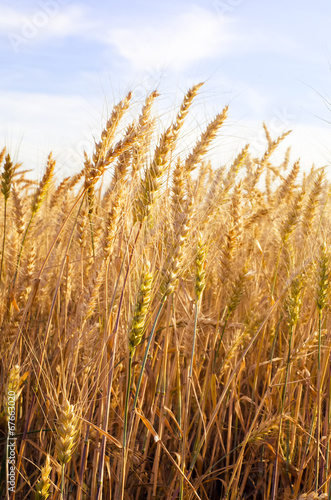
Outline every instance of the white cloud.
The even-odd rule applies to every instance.
[[[10,30],[16,29],[20,27],[22,23],[22,19],[25,17],[26,13],[23,14],[22,11],[17,9],[18,8],[3,5],[1,8],[0,25],[0,34],[6,34]]]
[[[156,22],[150,21],[144,24],[137,22],[128,26],[118,27],[114,25],[108,33],[108,42],[116,48],[119,55],[123,57],[137,70],[153,68],[170,67],[174,70],[183,70],[195,62],[225,53],[240,39],[230,31],[231,20],[216,16],[212,11],[193,6],[190,11],[183,13],[172,19],[166,20],[161,24],[159,20]]]
[[[138,20],[131,17],[125,18],[110,18],[107,12],[103,17],[98,10],[63,0],[47,0],[39,2],[35,9],[9,6],[3,6],[0,21],[0,35],[7,37],[13,49],[17,52],[28,43],[43,44],[50,40],[76,36],[82,39],[97,41],[107,47],[115,49],[118,55],[135,70],[152,70],[166,68],[183,71],[194,63],[229,53],[243,46],[243,36],[234,32],[232,19],[224,16],[217,16],[214,11],[191,5],[189,9],[174,17],[161,21],[150,16]]]
[[[13,49],[17,51],[23,46],[28,43],[43,44],[46,40],[63,38],[69,36],[78,36],[87,37],[91,32],[96,31],[97,24],[83,7],[75,4],[63,5],[63,0],[49,0],[40,3],[34,10],[21,8],[4,6],[2,9],[2,14],[0,18],[0,35],[7,37]]]

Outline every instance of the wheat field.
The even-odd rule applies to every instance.
[[[193,101],[200,90],[200,83],[186,93],[171,125],[160,130],[155,111],[156,91],[150,94],[132,122],[126,120],[132,105],[131,93],[115,105],[91,156],[84,155],[81,172],[59,181],[55,177],[56,161],[50,153],[42,180],[36,183],[4,148],[1,154],[1,242],[0,294],[1,410],[0,418],[1,498],[40,499],[243,499],[261,500],[331,498],[331,337],[329,308],[331,220],[330,184],[324,168],[302,172],[299,160],[292,162],[289,149],[279,164],[272,157],[282,141],[290,142],[290,136],[272,137],[265,124],[266,153],[256,159],[248,146],[234,153],[233,164],[212,166],[206,156],[231,111],[226,107],[207,125],[191,150],[183,146],[183,127]]]

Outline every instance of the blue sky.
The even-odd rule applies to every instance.
[[[83,150],[91,148],[93,136],[97,137],[111,106],[132,89],[135,102],[141,103],[146,93],[157,87],[161,95],[157,107],[161,114],[174,111],[185,91],[194,83],[205,81],[192,114],[190,125],[197,132],[226,104],[230,105],[228,123],[213,153],[213,161],[223,163],[231,160],[246,142],[251,142],[254,151],[262,151],[265,146],[262,130],[262,121],[267,122],[273,137],[289,129],[293,130],[283,147],[291,145],[293,161],[299,157],[306,169],[314,162],[319,166],[331,163],[330,125],[331,117],[328,102],[331,91],[331,3],[325,0],[309,1],[215,0],[199,1],[175,0],[154,2],[126,0],[119,2],[102,0],[97,2],[66,0],[0,0],[0,60],[1,64],[0,93],[0,138],[13,154],[37,171],[41,171],[48,151],[52,149],[58,160],[59,172],[64,175],[78,169]]]

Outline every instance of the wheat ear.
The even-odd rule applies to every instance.
[[[70,404],[66,398],[61,408],[57,425],[57,434],[56,447],[58,460],[61,465],[65,465],[71,460],[74,449],[76,444],[77,430],[77,418],[74,411],[74,406]]]
[[[171,150],[173,141],[172,127],[170,125],[162,135],[155,150],[154,157],[150,165],[147,169],[144,177],[141,183],[140,190],[135,205],[135,218],[141,222],[150,216],[151,209],[155,201],[156,195],[161,187],[161,180],[165,170]]]
[[[174,144],[177,139],[179,135],[180,130],[182,127],[185,119],[188,113],[192,103],[200,88],[202,87],[203,83],[198,84],[193,86],[185,95],[179,111],[176,117],[176,119],[173,125],[172,130],[174,140]]]
[[[166,297],[174,292],[177,286],[181,270],[181,266],[184,254],[184,250],[191,227],[192,218],[194,206],[193,199],[189,199],[183,212],[177,216],[177,227],[175,224],[175,237],[172,251],[169,255],[163,270],[164,279],[161,285],[162,301],[165,301]]]
[[[146,262],[143,268],[143,272],[141,281],[139,287],[139,291],[129,336],[129,347],[130,357],[132,357],[136,348],[141,342],[144,329],[146,316],[148,311],[151,297],[151,291],[153,275],[149,271],[150,266],[148,262]]]
[[[2,272],[4,259],[5,247],[6,230],[7,212],[7,205],[8,199],[10,195],[12,184],[12,180],[14,172],[14,166],[12,162],[9,154],[7,154],[5,160],[1,181],[1,191],[4,196],[4,223],[3,238],[2,251],[0,271],[0,284],[1,282]],[[0,161],[3,156],[6,150],[2,150],[0,154]]]
[[[110,117],[107,122],[105,129],[101,132],[101,141],[97,143],[95,141],[95,150],[92,158],[93,162],[93,166],[99,173],[101,175],[105,165],[105,158],[111,146],[111,143],[114,137],[115,133],[122,118],[129,107],[132,96],[132,92],[129,92],[124,99],[114,106],[112,113]]]
[[[77,418],[74,411],[74,406],[70,405],[69,401],[66,399],[61,407],[57,425],[57,434],[56,445],[57,457],[61,467],[61,493],[63,498],[64,492],[64,472],[66,464],[70,462],[77,440]]]
[[[32,200],[31,211],[31,218],[35,216],[35,214],[39,211],[48,191],[54,176],[55,162],[51,152],[48,157],[46,167],[45,173],[34,195]]]
[[[132,177],[134,177],[141,167],[145,161],[148,150],[149,143],[151,138],[154,126],[155,120],[151,116],[152,107],[155,100],[159,95],[156,90],[149,94],[146,99],[140,115],[138,119],[138,123],[137,128],[138,128],[141,139],[137,145],[133,148],[132,161]]]
[[[223,124],[227,117],[228,110],[228,106],[226,106],[221,113],[219,113],[211,123],[207,127],[205,131],[201,136],[190,155],[186,159],[184,166],[185,171],[189,173],[190,172],[195,169],[196,165],[207,151],[212,141],[215,137],[218,131]]]
[[[50,457],[51,456],[47,455],[46,460],[44,467],[42,467],[41,472],[41,477],[39,481],[38,481],[36,485],[36,489],[35,500],[46,500],[49,496],[50,495],[49,490],[51,484],[50,481],[49,476],[51,472],[52,468],[50,464]]]
[[[7,389],[6,394],[10,396],[16,402],[19,396],[20,388],[20,365],[14,365],[9,372],[7,384]],[[4,407],[5,414],[8,420],[11,414],[12,410],[12,404],[9,408],[8,401],[8,396],[5,396]]]

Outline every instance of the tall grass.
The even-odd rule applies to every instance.
[[[182,127],[201,83],[189,90],[172,124],[163,130],[156,129],[153,107],[157,91],[148,96],[139,116],[124,128],[121,124],[128,112],[132,98],[130,93],[115,107],[90,157],[85,153],[81,172],[57,183],[54,177],[55,159],[49,154],[44,177],[38,185],[29,181],[20,165],[13,165],[4,149],[0,156],[3,194],[0,206],[3,233],[1,238],[0,309],[1,398],[0,443],[2,459],[0,497],[6,497],[6,449],[8,429],[8,390],[15,392],[16,490],[10,498],[125,499],[264,499],[331,498],[331,354],[329,282],[330,278],[330,185],[323,168],[301,173],[299,160],[291,165],[288,152],[279,165],[272,156],[287,134],[273,138],[266,127],[266,151],[259,159],[251,155],[249,146],[234,154],[233,164],[214,168],[204,159],[227,119],[227,106],[206,126],[191,151],[183,147]]]

